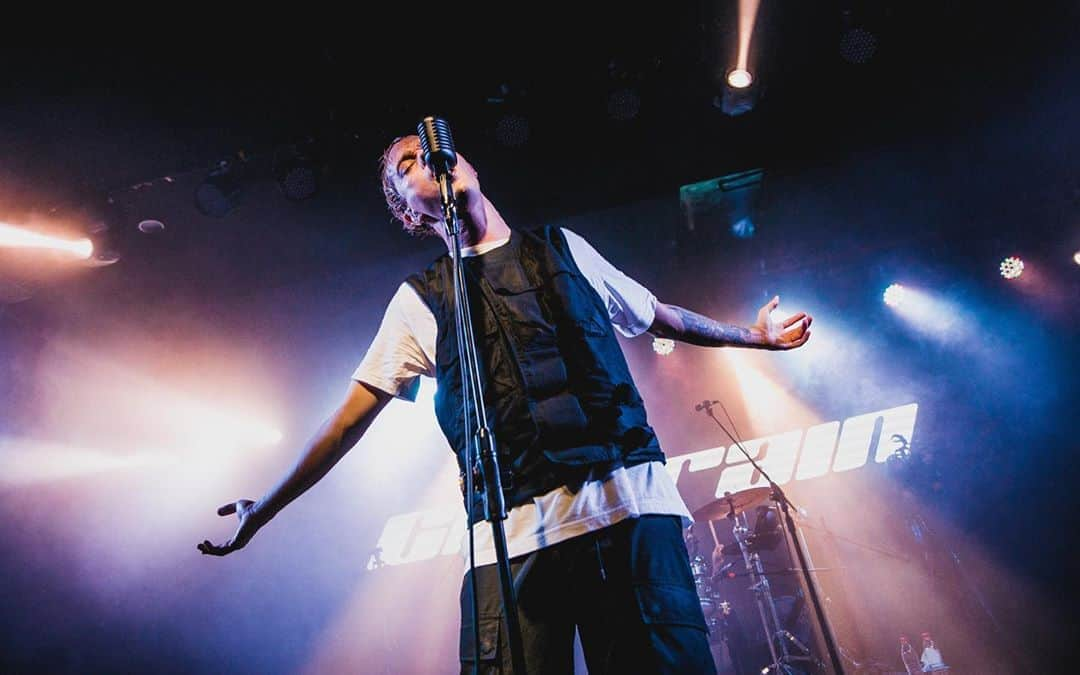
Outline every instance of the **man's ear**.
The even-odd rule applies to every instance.
[[[415,222],[420,225],[425,227],[434,228],[435,225],[440,222],[440,219],[422,213],[412,212],[411,215],[415,218]]]
[[[440,230],[436,227],[440,222],[440,220],[410,209],[406,209],[402,214],[405,223],[410,230],[419,231],[428,231],[434,234],[440,234]]]
[[[406,208],[403,213],[403,217],[406,223],[411,227],[415,227],[423,225],[422,215],[412,209]]]

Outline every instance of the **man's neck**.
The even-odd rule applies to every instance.
[[[461,243],[462,247],[475,247],[499,241],[510,237],[511,232],[509,227],[491,203],[484,197],[481,207],[463,214],[461,220],[462,232]],[[450,247],[450,241],[446,240],[447,246]]]

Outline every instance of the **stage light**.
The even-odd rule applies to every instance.
[[[159,451],[120,453],[92,448],[8,437],[0,439],[0,486],[23,486],[60,481],[68,479],[155,466],[167,467],[175,461],[174,457]]]
[[[1074,253],[1073,258],[1074,262],[1078,265],[1080,265],[1080,251],[1076,251],[1078,252]]]
[[[730,86],[737,89],[744,89],[750,86],[753,81],[753,76],[746,70],[741,68],[737,68],[730,71],[727,76],[727,81]]]
[[[970,344],[972,349],[976,347],[973,341],[975,328],[980,324],[973,313],[971,307],[962,303],[955,297],[923,288],[912,288],[894,284],[899,290],[889,292],[886,300],[898,317],[902,319],[912,331],[943,344],[959,345]]]
[[[628,121],[636,118],[640,110],[641,100],[637,92],[633,88],[625,87],[613,91],[609,94],[607,107],[609,116],[613,119],[619,121]]]
[[[877,44],[877,39],[874,34],[864,28],[856,26],[848,29],[842,35],[839,46],[841,57],[846,61],[853,64],[862,64],[868,62],[876,52]]]
[[[138,222],[137,229],[144,234],[152,234],[160,232],[165,229],[164,223],[155,219],[146,219]]]
[[[685,213],[687,230],[696,233],[694,241],[686,243],[695,247],[705,243],[702,237],[709,237],[711,233],[721,233],[723,228],[728,228],[733,236],[740,239],[748,239],[754,236],[764,173],[759,169],[752,169],[680,187],[680,203]]]
[[[713,105],[729,116],[737,116],[752,110],[756,103],[761,88],[755,81],[749,70],[750,55],[749,51],[757,17],[760,0],[738,0],[738,45],[736,62],[722,79],[723,86],[721,93],[714,97]],[[713,76],[720,76],[719,71]]]
[[[766,353],[754,350],[725,349],[716,351],[715,358],[725,361],[732,374],[743,403],[743,409],[750,423],[750,429],[745,429],[749,434],[753,430],[790,428],[798,425],[809,426],[821,422],[820,416],[808,405],[795,395],[783,375],[774,371],[774,367]]]
[[[215,217],[223,217],[235,209],[238,204],[243,181],[241,166],[232,161],[222,160],[215,168],[211,170],[196,190],[195,196],[197,209],[205,215]]]
[[[662,356],[670,355],[675,349],[675,344],[674,340],[664,338],[654,337],[652,345],[654,352]]]
[[[41,234],[8,224],[0,223],[0,247],[25,248],[38,248],[69,253],[80,259],[90,259],[94,249],[92,242],[86,238],[71,240]]]
[[[731,227],[732,234],[738,238],[742,239],[746,239],[750,238],[755,234],[756,228],[752,220],[748,215],[735,221]]]
[[[491,131],[500,147],[515,148],[523,146],[528,142],[530,134],[530,125],[528,116],[529,104],[527,90],[511,82],[504,82],[498,85],[497,89],[485,98],[485,102],[491,107]]]
[[[292,201],[301,201],[311,198],[318,192],[319,184],[319,171],[311,149],[293,144],[279,148],[275,151],[272,164],[272,172],[280,190],[285,197]]]
[[[500,117],[496,124],[495,133],[497,141],[505,147],[514,148],[524,145],[529,139],[530,131],[528,119],[521,115],[509,113]]]
[[[355,452],[365,459],[353,466],[366,484],[376,480],[379,490],[390,490],[416,467],[432,461],[432,457],[440,457],[448,446],[439,429],[434,413],[435,382],[426,378],[420,378],[415,403],[396,400],[387,405],[356,446]],[[393,447],[395,452],[385,452],[387,447]],[[451,484],[456,484],[456,475]]]
[[[1015,256],[1011,256],[1004,259],[1001,263],[999,268],[1002,277],[1009,280],[1015,279],[1020,277],[1024,270],[1024,264],[1022,260]]]
[[[908,294],[906,289],[898,283],[894,283],[887,287],[883,294],[883,299],[886,304],[891,307],[897,307],[902,306],[906,299]]]
[[[729,116],[737,116],[752,110],[756,104],[759,93],[759,88],[747,70],[735,69],[725,79],[721,92],[714,97],[713,105]]]

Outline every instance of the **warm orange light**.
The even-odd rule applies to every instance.
[[[746,71],[748,67],[748,57],[750,44],[758,11],[759,0],[740,0],[739,5],[738,54],[737,69]]]
[[[0,223],[0,246],[18,248],[37,248],[70,253],[80,259],[89,259],[93,251],[93,243],[88,239],[84,238],[72,240],[49,236],[4,223]]]
[[[730,86],[741,89],[744,88],[749,87],[753,79],[750,73],[743,69],[733,69],[727,76],[727,80]]]
[[[718,351],[726,360],[734,372],[752,427],[742,431],[748,434],[756,434],[766,430],[783,429],[817,424],[822,421],[818,413],[799,399],[769,373],[767,354],[734,349]]]

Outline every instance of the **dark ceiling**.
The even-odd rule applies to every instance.
[[[203,170],[232,155],[265,156],[282,143],[314,138],[327,165],[346,181],[374,181],[375,157],[389,139],[406,131],[425,113],[449,118],[460,150],[474,160],[489,188],[511,189],[531,213],[596,207],[670,190],[683,183],[749,167],[821,163],[853,149],[962,130],[978,115],[1021,98],[1028,81],[1070,54],[1066,42],[1076,9],[1043,5],[1038,16],[1017,17],[1013,3],[999,8],[987,3],[762,1],[751,53],[762,95],[754,112],[733,119],[712,106],[717,81],[734,51],[736,2],[668,2],[664,8],[593,2],[591,16],[550,5],[500,9],[486,15],[475,9],[456,9],[446,48],[414,21],[339,39],[282,39],[245,31],[225,42],[191,36],[147,44],[128,39],[129,47],[4,49],[0,89],[0,172],[9,206],[38,209],[45,203],[91,199],[170,174]],[[846,62],[840,49],[846,30],[862,26],[874,36],[877,48],[867,63]],[[529,121],[529,139],[517,148],[499,143],[496,128],[507,113]],[[635,91],[641,107],[632,119],[612,119],[608,95],[619,89]]]

